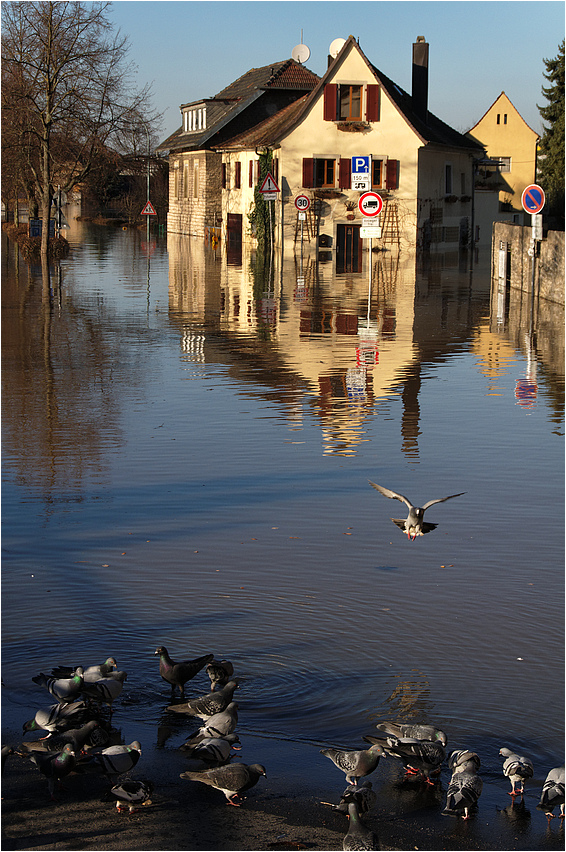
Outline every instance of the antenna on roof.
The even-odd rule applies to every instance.
[[[342,38],[335,38],[331,43],[329,47],[329,54],[332,58],[336,58],[338,54],[344,45],[346,40]]]

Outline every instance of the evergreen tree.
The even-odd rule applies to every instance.
[[[552,85],[542,88],[542,92],[549,103],[545,106],[537,106],[545,124],[540,144],[540,156],[538,164],[539,181],[546,194],[546,214],[561,221],[561,228],[564,229],[565,177],[565,147],[564,143],[565,125],[565,99],[564,54],[565,43],[563,39],[557,57],[543,60],[546,67],[545,77]]]

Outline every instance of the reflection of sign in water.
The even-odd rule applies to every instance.
[[[297,277],[297,282],[296,287],[294,293],[294,301],[302,301],[307,297],[308,293],[308,288],[306,284],[305,278],[302,276]]]
[[[268,296],[263,296],[260,301],[260,315],[267,325],[275,325],[277,310],[277,304],[275,298]]]
[[[535,404],[537,399],[538,387],[536,380],[529,378],[525,378],[516,380],[515,396],[518,405],[524,408],[532,408]]]
[[[358,366],[373,367],[377,365],[379,356],[377,346],[376,344],[365,344],[367,345],[362,345],[356,348],[356,358]]]
[[[365,369],[359,367],[357,368],[349,368],[346,372],[345,381],[349,400],[365,400],[366,396],[366,373]]]

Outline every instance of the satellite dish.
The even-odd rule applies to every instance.
[[[342,38],[335,38],[331,43],[329,49],[329,54],[334,58],[336,58],[338,54],[344,45],[346,40]]]
[[[310,54],[310,50],[306,44],[300,43],[293,48],[291,56],[296,62],[300,63],[304,63],[309,60]]]

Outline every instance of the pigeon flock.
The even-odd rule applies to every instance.
[[[39,740],[22,744],[20,749],[2,747],[2,766],[12,754],[28,757],[47,780],[48,792],[53,799],[64,778],[73,774],[104,776],[110,785],[102,800],[115,803],[117,810],[133,813],[140,807],[152,804],[153,782],[128,777],[141,758],[142,749],[138,740],[125,745],[111,741],[121,734],[112,727],[112,707],[123,688],[127,672],[118,671],[116,660],[110,656],[103,664],[87,667],[55,667],[48,676],[42,672],[31,680],[48,691],[57,702],[39,711],[23,725],[23,734],[42,733]],[[245,795],[267,772],[261,763],[232,762],[241,740],[235,731],[238,721],[238,704],[233,697],[240,684],[231,662],[215,660],[213,653],[181,662],[172,660],[165,646],[157,647],[160,675],[171,687],[171,697],[179,689],[180,701],[167,706],[167,712],[203,722],[180,747],[187,760],[187,768],[179,778],[211,787],[223,793],[229,805],[240,806]],[[364,821],[379,799],[367,777],[377,769],[382,758],[394,758],[404,765],[404,781],[423,786],[436,786],[447,755],[447,734],[432,725],[387,721],[376,724],[377,733],[361,737],[370,747],[353,750],[325,748],[319,751],[343,773],[347,784],[337,805],[323,802],[348,818],[348,830],[343,839],[343,850],[379,850],[378,836]],[[477,809],[483,785],[480,775],[481,759],[474,751],[453,750],[446,761],[451,772],[443,814],[468,820]],[[549,826],[557,807],[561,821],[565,814],[565,771],[563,766],[551,769],[546,778],[537,808],[545,813]],[[502,773],[510,782],[513,801],[524,794],[525,782],[534,777],[533,761],[503,746],[498,753],[503,760]],[[210,693],[186,699],[185,684],[205,668],[210,680]]]

